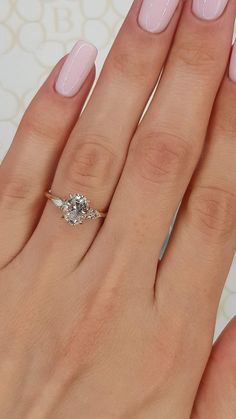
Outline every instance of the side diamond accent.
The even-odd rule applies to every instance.
[[[87,214],[86,218],[89,219],[96,219],[100,217],[100,216],[99,212],[95,209],[90,208]]]
[[[64,204],[64,200],[63,200],[59,198],[52,198],[51,201],[53,202],[56,207],[61,208]]]

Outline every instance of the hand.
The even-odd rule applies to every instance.
[[[11,147],[0,168],[0,233],[2,240],[0,256],[0,419],[232,419],[236,417],[235,379],[236,321],[232,322],[213,348],[212,339],[219,300],[235,251],[236,223],[236,113],[236,64],[234,51],[229,72],[226,70],[230,52],[235,12],[235,0],[214,2],[198,0],[182,2],[160,0],[152,9],[150,0],[136,0],[133,5],[110,53],[96,87],[84,112],[79,116],[94,79],[95,48],[88,43],[79,42],[70,55],[58,64],[27,110]],[[91,200],[91,207],[108,212],[106,219],[87,220],[81,225],[73,227],[61,219],[61,212],[43,194],[52,187],[52,194],[66,199],[70,193],[81,192]],[[163,258],[159,260],[162,245],[181,200],[181,205],[171,239]],[[165,64],[164,71],[151,104],[140,124],[140,118]]]

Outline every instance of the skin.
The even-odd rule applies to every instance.
[[[236,178],[235,149],[236,117],[235,113],[236,85],[228,79],[227,71],[235,13],[235,2],[231,0],[223,15],[217,21],[203,22],[192,15],[190,0],[179,6],[167,30],[158,35],[145,32],[136,24],[141,1],[136,0],[110,53],[93,94],[83,114],[79,115],[94,78],[94,70],[78,94],[72,98],[63,98],[56,93],[54,87],[63,59],[56,67],[27,110],[11,147],[0,168],[0,236],[4,238],[0,252],[0,417],[22,419],[232,419],[236,417],[236,320],[232,321],[214,346],[212,340],[219,299],[235,252],[236,234]],[[87,222],[75,229],[62,221],[59,212],[43,195],[52,186],[53,193],[65,197],[71,192],[81,192],[90,198],[93,207],[109,211],[106,219]],[[170,224],[181,200],[183,200],[170,242],[163,258],[159,261],[159,254]],[[165,67],[157,92],[141,124],[137,126],[148,99],[157,81],[164,63]]]

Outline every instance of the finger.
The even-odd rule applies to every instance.
[[[170,337],[174,336],[179,345],[183,345],[181,356],[184,361],[181,369],[182,385],[184,376],[185,384],[192,382],[184,396],[192,402],[211,350],[216,314],[222,289],[233,259],[236,246],[236,189],[235,140],[236,122],[234,107],[236,92],[236,85],[226,77],[221,88],[214,107],[208,133],[207,139],[200,163],[190,185],[178,215],[171,239],[158,270],[155,289],[155,305],[158,309],[164,327]],[[190,367],[195,364],[195,368]]]
[[[205,360],[209,354],[217,309],[219,304],[220,296],[234,256],[236,245],[236,144],[235,140],[236,120],[234,105],[236,97],[236,85],[226,77],[222,86],[214,107],[206,145],[201,160],[179,212],[173,233],[165,254],[159,266],[156,285],[156,301],[159,308],[166,317],[166,328],[172,324],[171,313],[175,313],[176,322],[183,326],[189,341],[195,346],[194,355],[202,362],[197,362],[200,368],[204,367]],[[170,315],[166,311],[165,306],[172,306]]]
[[[91,201],[91,205],[101,211],[105,211],[108,206],[124,164],[130,139],[138,123],[148,99],[157,81],[168,51],[176,26],[180,12],[180,7],[176,12],[167,29],[161,33],[152,33],[139,27],[137,20],[142,1],[138,0],[134,4],[118,36],[107,60],[100,78],[89,103],[73,132],[58,166],[52,188],[53,193],[64,198],[71,193],[80,192],[86,195]],[[86,222],[78,229],[73,229],[60,219],[60,213],[57,220],[58,210],[49,203],[44,213],[36,239],[45,241],[45,234],[47,234],[47,242],[52,244],[57,261],[62,250],[61,239],[65,234],[71,245],[68,249],[63,248],[63,260],[69,260],[77,262],[87,250],[101,225],[100,221]],[[176,6],[178,1],[174,0],[168,3]]]
[[[179,213],[173,235],[159,269],[157,292],[161,288],[162,295],[168,293],[171,287],[174,291],[171,300],[171,305],[183,315],[177,296],[184,292],[185,297],[189,304],[189,315],[198,310],[199,304],[204,308],[198,318],[205,324],[207,319],[207,326],[212,328],[212,323],[218,306],[219,298],[233,258],[236,246],[236,144],[235,140],[236,122],[234,107],[236,96],[236,85],[226,77],[222,86],[215,105],[204,152],[200,163]],[[178,290],[174,284],[178,277]]]
[[[88,77],[78,94],[71,98],[64,97],[56,92],[54,86],[64,63],[65,58],[59,62],[30,105],[25,114],[17,132],[14,141],[0,167],[0,236],[5,238],[1,251],[0,262],[1,267],[7,264],[23,247],[32,233],[45,204],[44,191],[48,189],[55,171],[55,167],[70,133],[78,117],[93,82],[95,73],[92,62]],[[83,69],[85,63],[80,63]]]
[[[188,1],[184,10],[162,79],[152,104],[132,141],[126,165],[112,202],[104,228],[103,239],[107,240],[110,235],[120,239],[124,245],[124,252],[130,251],[138,261],[137,269],[141,269],[141,263],[145,274],[148,268],[152,273],[151,278],[155,275],[157,258],[172,219],[191,178],[199,157],[205,137],[209,120],[216,94],[225,71],[231,46],[235,11],[235,2],[231,1],[222,16],[216,21],[205,21],[195,17],[191,9],[191,2]],[[148,258],[143,258],[144,251]]]
[[[235,392],[236,370],[236,318],[234,318],[226,328],[214,346],[201,383],[196,400],[192,415],[192,419],[234,419],[236,416],[236,401]]]

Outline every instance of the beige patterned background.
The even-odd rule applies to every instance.
[[[19,121],[27,105],[52,67],[62,55],[68,52],[77,39],[86,39],[94,43],[99,48],[99,55],[97,64],[99,72],[105,57],[128,9],[133,0],[0,0],[0,136],[0,159],[2,159],[11,142]],[[231,317],[236,314],[236,260],[235,260],[224,291],[219,311],[216,334],[218,334]]]

